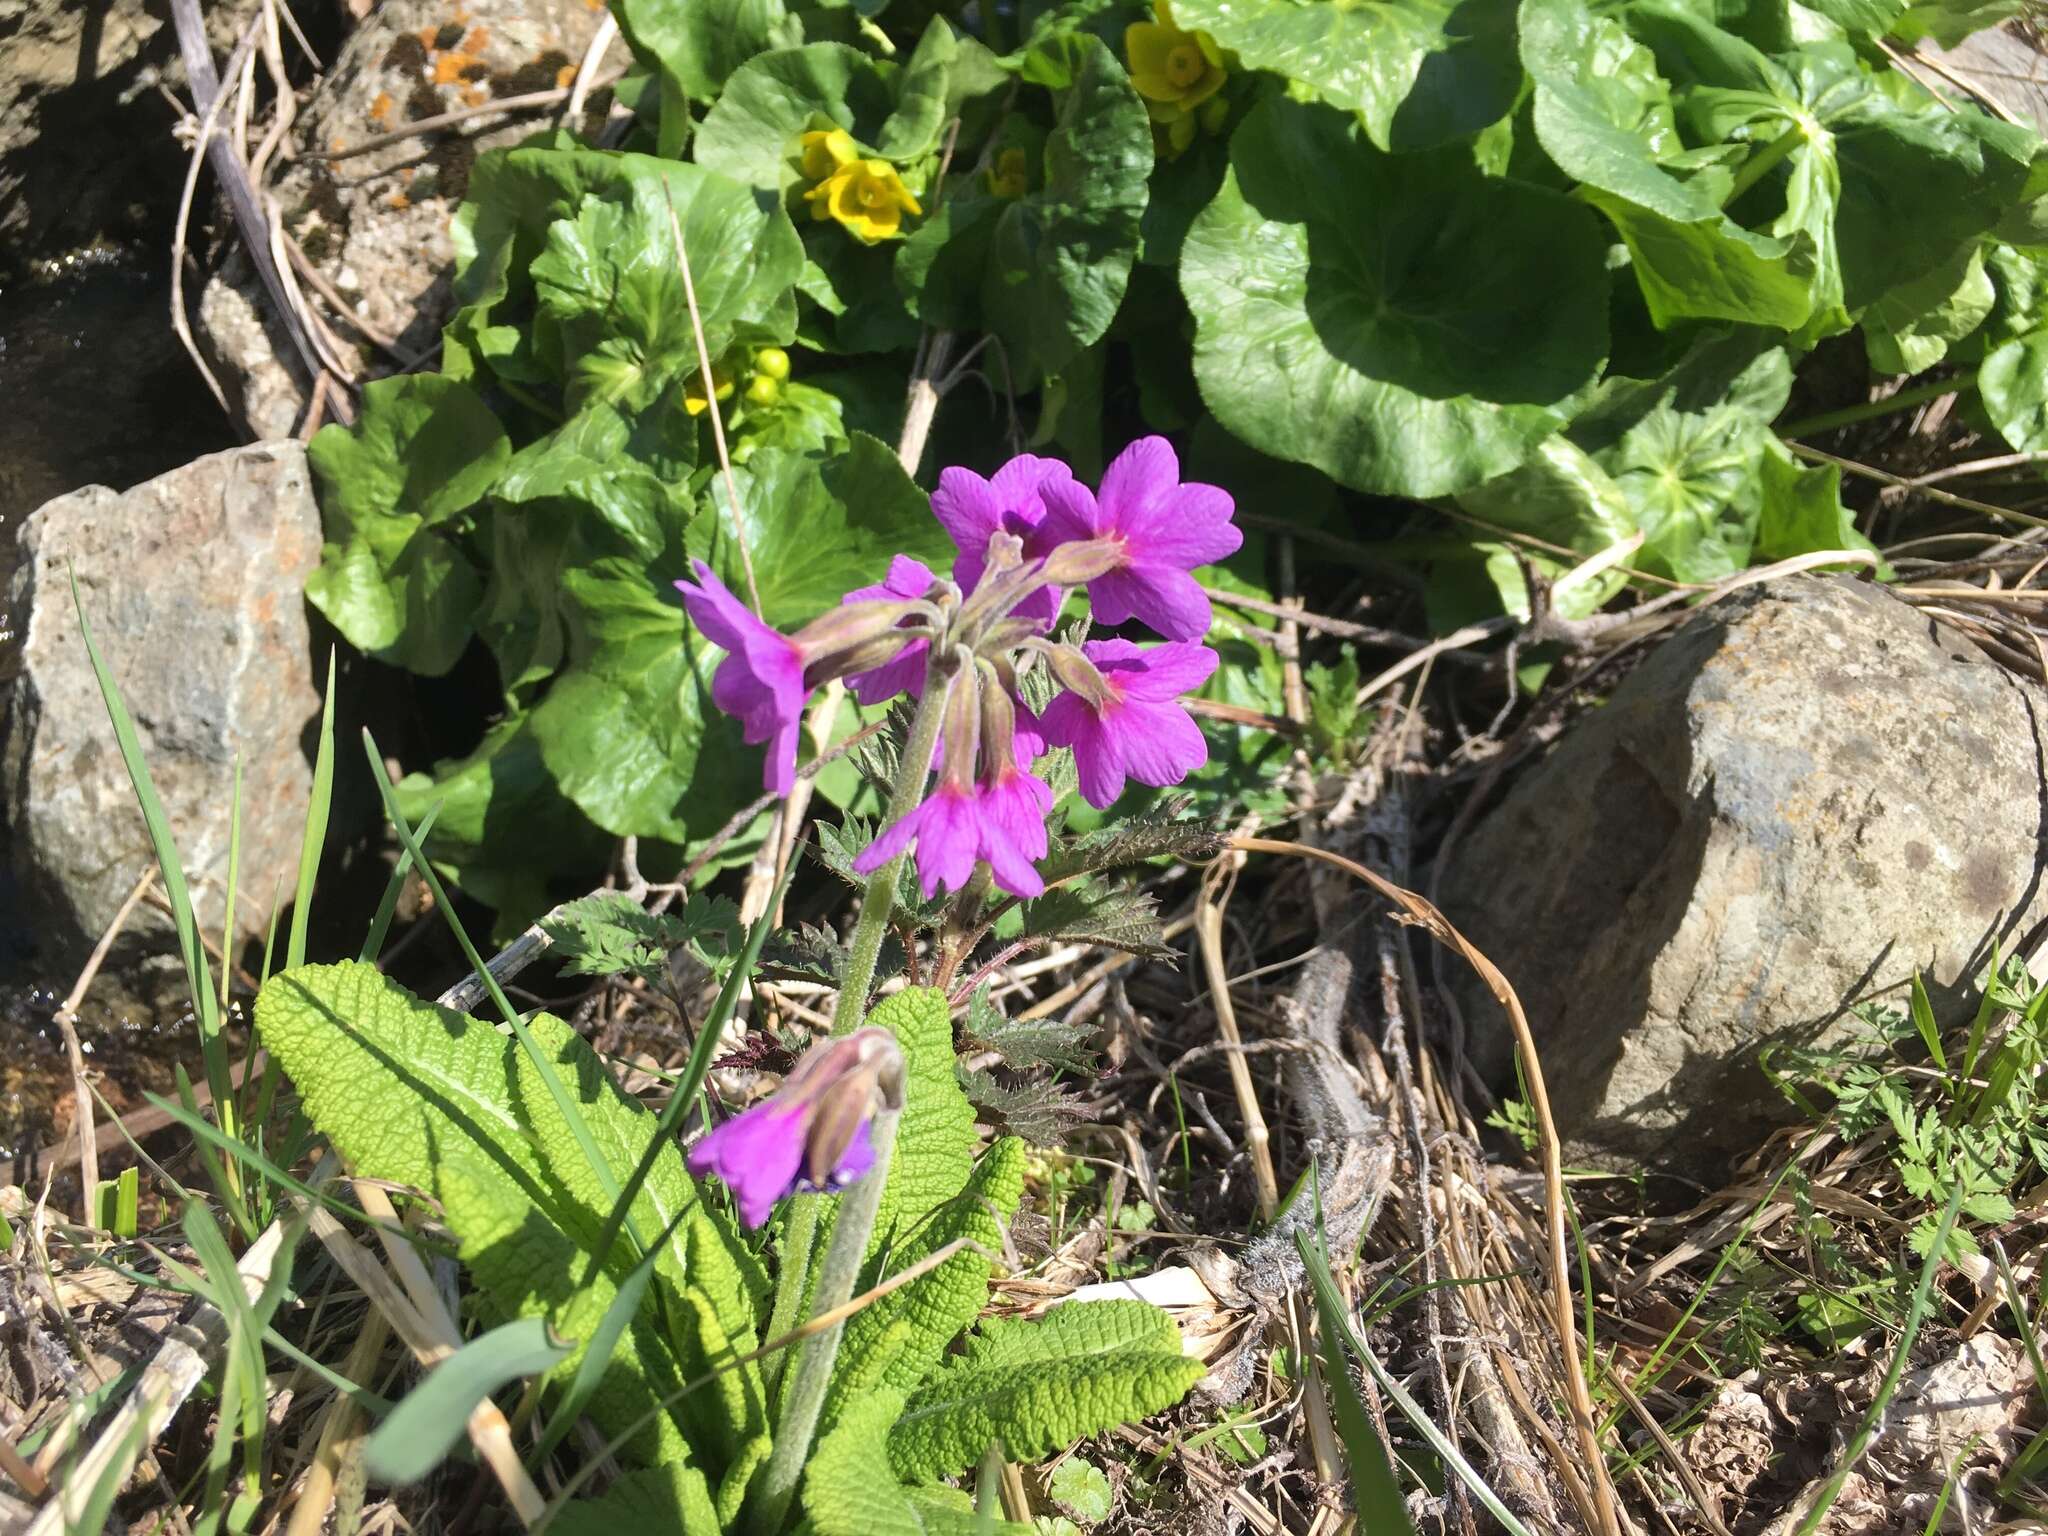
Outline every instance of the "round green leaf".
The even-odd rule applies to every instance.
[[[948,81],[958,46],[944,19],[935,19],[905,66],[872,59],[855,48],[836,43],[817,43],[759,54],[735,70],[698,131],[693,152],[697,163],[759,188],[779,191],[794,175],[789,162],[797,136],[825,121],[844,129],[879,156],[902,164],[936,150],[946,111]]]
[[[1501,119],[1513,106],[1523,75],[1515,54],[1513,0],[1176,0],[1173,17],[1182,28],[1205,30],[1249,68],[1268,70],[1310,86],[1333,107],[1359,113],[1374,143],[1385,149],[1406,151],[1429,148],[1467,137]]]
[[[1232,173],[1188,234],[1181,263],[1182,286],[1196,320],[1195,371],[1208,407],[1233,433],[1265,453],[1314,465],[1357,490],[1418,496],[1453,493],[1510,470],[1569,418],[1575,397],[1601,369],[1607,336],[1606,240],[1594,214],[1556,193],[1482,175],[1461,150],[1395,157],[1375,151],[1340,113],[1273,99],[1254,111],[1232,141]]]

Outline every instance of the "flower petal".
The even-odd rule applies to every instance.
[[[802,1107],[788,1105],[771,1098],[722,1123],[692,1145],[685,1159],[690,1170],[700,1176],[713,1173],[732,1189],[745,1225],[753,1229],[765,1224],[777,1202],[792,1192],[803,1154],[806,1125]]]
[[[1177,705],[1129,701],[1113,716],[1122,763],[1130,776],[1147,785],[1162,787],[1180,783],[1190,771],[1203,765],[1208,759],[1207,743],[1191,716]]]

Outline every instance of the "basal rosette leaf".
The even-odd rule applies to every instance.
[[[899,1126],[897,1147],[880,1200],[868,1252],[870,1257],[908,1241],[966,1189],[975,1162],[974,1114],[957,1082],[950,1011],[944,994],[932,988],[907,988],[878,1002],[865,1023],[892,1031],[903,1053],[906,1071],[906,1103]]]
[[[611,0],[611,9],[634,52],[673,79],[683,95],[701,101],[714,99],[732,73],[752,57],[766,49],[796,45],[802,41],[802,28],[782,0]]]
[[[1459,491],[1514,468],[1564,423],[1603,363],[1607,335],[1606,240],[1593,213],[1556,193],[1482,174],[1463,150],[1393,156],[1375,150],[1351,122],[1330,109],[1274,99],[1257,107],[1233,138],[1231,176],[1188,233],[1180,279],[1196,321],[1195,372],[1207,405],[1231,432],[1266,454],[1312,464],[1346,485],[1373,493],[1430,496]]]
[[[1030,1536],[1031,1528],[1000,1521],[984,1526],[977,1518],[971,1498],[956,1489],[940,1487],[904,1487],[889,1470],[888,1437],[905,1400],[900,1392],[883,1389],[855,1400],[818,1444],[805,1470],[801,1496],[809,1530],[816,1536],[996,1536]]]
[[[1980,245],[1973,243],[1960,248],[1951,259],[1924,276],[1890,291],[1864,312],[1860,321],[1870,366],[1881,372],[1908,374],[1920,372],[1943,360],[1952,345],[1969,336],[1993,313],[1997,294]]]
[[[1633,535],[1638,527],[1630,498],[1592,457],[1562,434],[1543,443],[1528,462],[1504,476],[1463,493],[1456,499],[1462,508],[1497,526],[1531,535],[1548,546],[1561,546],[1587,558]],[[1624,586],[1628,577],[1617,569],[1555,595],[1554,608],[1563,617],[1580,618],[1598,610]],[[1489,554],[1486,571],[1500,593],[1506,611],[1526,618],[1531,610],[1525,580],[1518,559],[1504,554]],[[1516,554],[1553,580],[1577,562],[1517,545]]]
[[[481,591],[481,580],[447,525],[486,497],[510,455],[510,441],[487,405],[468,385],[426,374],[377,380],[365,387],[361,417],[353,428],[331,424],[315,436],[308,455],[319,480],[326,537],[320,565],[307,579],[307,597],[358,649],[393,664],[431,676],[447,672],[468,642]]]
[[[1143,1301],[1067,1302],[1034,1321],[990,1321],[910,1399],[888,1435],[888,1461],[906,1482],[929,1482],[973,1466],[989,1446],[999,1444],[1013,1461],[1036,1461],[1083,1438],[1158,1413],[1178,1402],[1203,1374],[1202,1364],[1182,1353],[1178,1331],[1167,1313]]]
[[[987,328],[1004,342],[1012,375],[1020,386],[1059,371],[1106,333],[1123,300],[1137,252],[1153,162],[1152,131],[1143,103],[1109,49],[1092,36],[1072,40],[1072,82],[1056,93],[1055,120],[1023,196],[997,198],[977,181],[961,184],[904,245],[896,261],[896,278],[928,323],[955,328]]]
[[[561,1508],[548,1528],[558,1536],[697,1536],[717,1536],[722,1528],[701,1471],[685,1463],[672,1462],[628,1473],[612,1482],[600,1498],[572,1500]]]
[[[1219,0],[1175,0],[1173,11],[1178,26],[1207,31],[1247,68],[1268,70],[1311,87],[1332,107],[1359,114],[1374,143],[1385,150],[1408,151],[1431,148],[1469,137],[1503,117],[1512,108],[1522,79],[1515,53],[1512,0]]]
[[[794,156],[800,134],[821,126],[843,128],[872,155],[901,164],[935,152],[945,120],[948,81],[959,45],[944,18],[934,18],[907,62],[878,60],[842,43],[818,42],[761,53],[736,68],[699,129],[692,151],[698,164],[778,196],[795,178]]]
[[[885,1296],[849,1319],[843,1336],[824,1422],[834,1422],[845,1404],[880,1385],[908,1394],[924,1381],[954,1340],[972,1325],[987,1303],[991,1270],[988,1259],[970,1247],[954,1255],[918,1279]],[[1003,1252],[1004,1226],[1022,1198],[1025,1154],[1022,1142],[1006,1137],[990,1146],[957,1196],[885,1253],[887,1272],[873,1276],[875,1283],[911,1267],[957,1240],[970,1241],[989,1254]]]
[[[603,1303],[576,1296],[587,1285],[609,1290],[636,1260],[631,1243],[614,1243],[602,1276],[591,1276],[589,1260],[609,1211],[609,1200],[521,1044],[466,1016],[420,1000],[366,964],[301,966],[272,979],[256,1001],[256,1025],[263,1044],[296,1084],[308,1119],[360,1174],[418,1187],[439,1199],[494,1304],[511,1316],[571,1304],[594,1324]],[[716,1352],[673,1337],[648,1353],[654,1335],[636,1328],[630,1355],[644,1377],[664,1348],[674,1352],[660,1372],[694,1377],[756,1346],[754,1309],[766,1279],[725,1221],[699,1199],[678,1152],[671,1146],[658,1158],[634,1207],[635,1225],[648,1241],[676,1222],[656,1262],[656,1283],[666,1295],[698,1295],[718,1324],[724,1348]],[[620,1091],[587,1043],[559,1021],[537,1014],[530,1027],[578,1101],[592,1136],[621,1182],[643,1151],[654,1117]],[[757,1369],[728,1372],[756,1405],[752,1420],[737,1412],[726,1425],[693,1425],[696,1446],[736,1445],[761,1431]]]

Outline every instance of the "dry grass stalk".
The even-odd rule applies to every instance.
[[[81,1225],[92,1226],[95,1221],[95,1199],[100,1180],[97,1142],[94,1131],[91,1089],[87,1079],[83,1050],[76,1028],[78,1010],[117,939],[157,876],[152,865],[124,900],[97,943],[69,993],[53,1017],[63,1037],[73,1077],[74,1122],[81,1182]]]

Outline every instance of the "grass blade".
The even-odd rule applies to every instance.
[[[1429,1442],[1441,1461],[1512,1536],[1532,1536],[1527,1526],[1508,1508],[1447,1435],[1432,1421],[1419,1403],[1392,1377],[1351,1329],[1325,1255],[1309,1241],[1306,1231],[1296,1233],[1296,1240],[1316,1292],[1318,1308],[1327,1334],[1342,1340],[1346,1350],[1358,1359],[1410,1423]],[[1361,1529],[1379,1529],[1362,1519]],[[1405,1522],[1394,1530],[1413,1530]],[[1401,1516],[1406,1521],[1405,1504]]]
[[[216,1104],[230,1103],[232,1090],[226,1047],[220,1033],[220,1014],[186,876],[128,710],[117,685],[98,650],[82,604],[74,570],[69,582],[82,638],[106,706],[118,746],[147,828],[173,918],[199,1029],[208,1084]]]
[[[1303,1229],[1295,1238],[1314,1284],[1321,1327],[1325,1385],[1349,1466],[1354,1505],[1361,1531],[1414,1536],[1415,1531],[1388,1452],[1355,1385],[1346,1355],[1351,1336],[1327,1258]]]
[[[591,1338],[568,1389],[549,1422],[539,1444],[528,1460],[529,1467],[539,1468],[570,1431],[596,1391],[621,1338],[640,1309],[664,1244],[688,1212],[681,1210],[621,1284]]]
[[[609,1214],[598,1241],[593,1245],[585,1277],[601,1272],[626,1216],[664,1146],[668,1145],[701,1087],[719,1040],[756,965],[772,926],[772,916],[784,898],[799,861],[792,858],[773,896],[749,930],[738,962],[732,967],[700,1029],[683,1072],[657,1120],[647,1146]]]
[[[1918,1329],[1929,1311],[1934,1278],[1944,1262],[1949,1236],[1958,1217],[1965,1191],[1965,1182],[1959,1178],[1954,1183],[1941,1220],[1929,1249],[1890,1364],[1853,1438],[1830,1477],[1797,1527],[1796,1536],[1811,1536],[1841,1493],[1852,1470],[1869,1446],[1903,1376]]]
[[[412,856],[409,850],[401,849],[358,957],[362,963],[374,965],[382,948],[404,888],[406,877],[412,868]],[[443,806],[437,801],[426,813],[416,831],[416,838],[423,847]]]
[[[530,1317],[511,1322],[485,1333],[436,1365],[415,1390],[406,1396],[373,1433],[367,1446],[366,1465],[373,1480],[401,1485],[417,1482],[442,1462],[465,1433],[469,1417],[479,1404],[506,1383],[550,1369],[572,1351],[575,1345],[554,1338],[544,1318]]]
[[[330,651],[320,733],[299,862],[298,879],[286,954],[287,967],[295,967],[304,963],[310,920],[312,896],[329,824],[334,770],[335,655]]]

